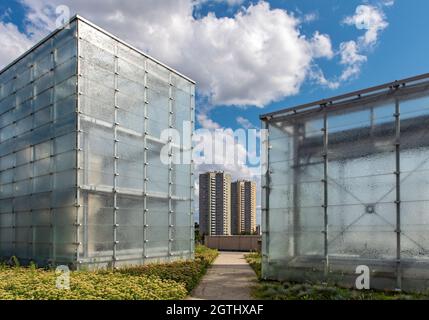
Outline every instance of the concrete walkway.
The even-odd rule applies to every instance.
[[[252,286],[257,279],[255,273],[247,263],[242,252],[220,252],[213,264],[208,270],[207,274],[203,278],[198,286],[194,290],[192,294],[188,299],[227,300],[251,300],[250,291]]]

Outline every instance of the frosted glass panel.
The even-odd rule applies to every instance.
[[[182,258],[191,257],[187,244],[193,232],[185,232],[193,226],[189,217],[192,191],[190,187],[191,170],[189,164],[173,174],[173,169],[161,163],[160,153],[166,142],[158,140],[162,131],[192,116],[194,84],[136,50],[78,18],[74,18],[69,29],[58,30],[11,66],[0,72],[0,257],[17,256],[23,264],[32,259],[40,266],[51,264],[67,264],[74,268],[115,266],[117,262],[133,264],[154,257],[161,260],[170,260],[173,252],[188,250]]]
[[[427,290],[427,258],[429,247],[428,229],[429,173],[428,128],[429,102],[426,82],[411,89],[400,88],[397,96],[389,90],[372,95],[333,102],[325,108],[315,105],[305,110],[288,111],[265,120],[269,130],[268,141],[263,144],[264,151],[268,154],[269,173],[263,179],[263,217],[263,257],[262,273],[265,278],[292,281],[332,281],[354,287],[356,265],[366,265],[370,268],[372,288],[391,289],[401,286],[410,290]]]
[[[34,51],[17,62],[17,78],[14,84],[16,95],[9,91],[13,83],[0,75],[0,84],[2,95],[7,94],[1,102],[4,113],[1,117],[0,198],[2,209],[0,216],[1,232],[0,256],[7,257],[14,255],[23,263],[32,258],[40,267],[51,262],[57,263],[61,260],[71,264],[75,258],[75,239],[64,240],[60,243],[55,231],[59,220],[53,218],[55,213],[62,214],[64,206],[73,206],[74,220],[64,227],[64,233],[76,234],[76,228],[74,224],[76,208],[76,154],[75,125],[75,109],[77,96],[76,87],[76,59],[77,48],[74,34],[62,29],[52,38],[57,39],[68,33],[67,43],[47,41],[38,46]],[[54,105],[61,105],[64,97],[70,97],[73,103],[68,105],[71,111],[56,117]],[[58,52],[58,60],[54,57],[53,52]],[[75,29],[75,23],[71,23],[71,30]],[[17,228],[7,228],[15,224]]]
[[[120,43],[111,39],[107,40],[104,34],[99,34],[83,23],[80,44],[80,60],[81,76],[79,84],[79,106],[81,111],[79,140],[81,149],[79,156],[82,167],[79,178],[88,189],[98,190],[97,194],[110,200],[106,224],[100,229],[98,238],[91,240],[90,229],[82,233],[84,245],[83,255],[89,258],[106,259],[108,254],[115,254],[122,259],[147,257],[167,258],[170,252],[186,246],[181,242],[192,233],[177,229],[177,245],[171,245],[169,237],[173,232],[177,207],[177,220],[181,228],[190,228],[191,224],[188,213],[190,209],[190,202],[183,201],[184,205],[172,204],[168,194],[190,199],[192,192],[190,185],[190,165],[173,175],[168,165],[161,163],[160,153],[166,143],[158,140],[162,131],[179,122],[182,116],[191,118],[191,105],[194,99],[186,90],[192,91],[193,85],[177,76],[175,82],[170,84],[171,71]],[[181,109],[179,119],[175,120],[175,105],[172,101],[176,101]],[[169,185],[173,179],[183,180],[181,184]],[[174,95],[171,85],[180,87]],[[92,214],[90,205],[87,214]]]

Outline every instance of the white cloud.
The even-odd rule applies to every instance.
[[[301,85],[308,76],[310,67],[316,58],[331,58],[332,54],[329,37],[316,32],[313,38],[306,38],[300,31],[300,20],[286,10],[272,9],[268,3],[263,1],[246,7],[242,7],[231,17],[217,17],[212,13],[200,18],[194,18],[195,0],[172,0],[122,1],[120,5],[113,1],[92,0],[20,0],[27,8],[26,20],[28,32],[34,34],[46,33],[55,27],[53,15],[56,5],[68,5],[72,14],[76,11],[106,29],[193,78],[197,81],[200,92],[211,98],[212,104],[253,105],[260,106],[298,93]],[[239,0],[228,0],[228,4],[240,4]]]
[[[202,5],[200,4],[211,3],[225,3],[229,6],[237,6],[242,4],[243,2],[244,4],[244,0],[198,0],[194,2],[196,3],[194,4]]]
[[[197,173],[213,170],[222,170],[231,173],[233,179],[246,178],[259,175],[260,170],[253,170],[246,164],[246,160],[249,155],[247,150],[246,141],[241,141],[236,139],[235,132],[231,129],[223,127],[218,123],[209,118],[206,114],[200,114],[198,119],[203,129],[209,130],[197,130],[194,138],[196,143],[194,154],[194,158],[196,165],[196,169]],[[200,154],[208,144],[207,141],[211,141],[211,145],[214,149],[212,155],[211,163],[207,163]],[[249,120],[239,116],[236,121],[241,121],[249,126],[254,127]]]
[[[317,65],[313,65],[309,74],[310,79],[314,80],[319,84],[327,87],[331,89],[335,89],[339,87],[341,83],[354,78],[360,74],[362,66],[367,60],[366,53],[376,45],[381,31],[388,27],[385,15],[381,7],[366,4],[357,6],[354,14],[343,19],[342,23],[354,26],[359,30],[365,30],[365,33],[356,40],[351,40],[340,43],[339,49],[337,53],[333,53],[332,55],[339,55],[340,60],[340,64],[344,66],[343,70],[340,75],[332,80],[327,79],[322,71]],[[317,57],[319,54],[328,58],[332,56],[330,47],[331,43],[330,39],[323,39],[328,35],[321,35],[316,32],[313,38],[316,42],[313,46],[313,56]],[[382,5],[387,6],[393,5],[395,1],[383,0]]]
[[[218,123],[209,118],[206,113],[201,113],[196,117],[202,128],[197,130],[194,138],[196,143],[195,152],[195,162],[203,167],[232,172],[233,177],[244,177],[248,176],[259,175],[261,170],[254,167],[262,163],[257,163],[259,159],[257,156],[258,142],[261,138],[261,132],[247,119],[241,116],[237,117],[236,121],[244,128],[234,131],[230,128],[223,127]],[[212,149],[211,154],[202,156],[199,154],[210,144]],[[247,165],[248,161],[252,163],[252,167]]]
[[[347,42],[341,43],[340,48],[341,64],[346,66],[341,75],[340,78],[341,81],[345,81],[358,75],[360,71],[362,64],[367,61],[367,57],[358,53],[359,52],[359,48],[358,44],[354,41],[349,41]]]
[[[27,50],[31,45],[34,42],[32,38],[27,36],[19,31],[15,24],[0,21],[0,41],[1,45],[0,52],[0,67],[4,66],[12,61]]]
[[[256,170],[252,170],[246,165],[246,160],[248,156],[246,141],[238,141],[233,130],[228,128],[224,128],[218,123],[209,118],[206,114],[199,114],[198,120],[203,130],[197,130],[194,138],[196,143],[194,153],[197,173],[212,170],[223,170],[230,173],[234,179],[254,176]],[[213,154],[201,156],[201,152],[205,150],[208,144],[213,148]],[[247,119],[243,118],[250,123]]]
[[[307,22],[307,23],[315,21],[318,19],[318,13],[314,12],[306,14],[303,17],[303,22]]]
[[[377,43],[381,31],[388,26],[382,6],[376,7],[368,4],[357,6],[355,14],[345,18],[343,22],[348,25],[352,25],[365,31],[358,39],[341,43],[338,51],[333,50],[330,36],[316,30],[311,38],[304,36],[300,28],[302,23],[317,18],[316,13],[300,18],[285,10],[271,8],[267,2],[261,1],[256,4],[240,7],[232,17],[217,17],[212,12],[202,17],[194,17],[193,13],[197,6],[207,0],[170,0],[122,1],[120,6],[114,1],[92,0],[19,0],[26,7],[25,33],[21,33],[15,26],[0,21],[2,30],[0,38],[7,45],[0,47],[0,67],[13,59],[49,31],[55,28],[55,8],[60,5],[68,5],[72,14],[79,13],[111,32],[175,68],[197,81],[199,92],[207,97],[212,105],[254,105],[262,107],[266,104],[298,93],[303,82],[307,79],[316,80],[317,83],[332,89],[338,88],[341,82],[358,75],[363,64],[366,60],[365,52]],[[342,74],[332,80],[326,79],[316,60],[322,58],[331,59],[338,55],[344,68]],[[225,2],[232,6],[242,5],[243,0],[211,0]],[[390,0],[382,0],[385,7],[394,3]]]
[[[26,16],[25,21],[26,33],[32,36],[36,40],[40,39],[48,33],[56,28],[56,7],[62,4],[59,0],[56,5],[51,5],[40,0],[19,0],[23,5],[26,10]]]
[[[200,58],[192,58],[194,70],[193,74],[203,73],[199,80],[200,89],[212,96],[214,104],[253,105],[262,106],[267,103],[299,92],[300,86],[305,79],[312,57],[311,45],[298,31],[298,21],[284,10],[271,10],[266,2],[262,2],[239,12],[232,18],[218,18],[211,14],[197,21],[194,26],[195,39],[206,39],[194,41],[193,48]]]
[[[336,80],[328,80],[325,76],[320,68],[316,66],[314,66],[310,72],[310,79],[314,80],[317,83],[323,86],[325,86],[331,89],[337,89],[340,85],[340,81]]]
[[[385,29],[388,25],[384,14],[381,9],[371,5],[360,5],[356,8],[355,15],[346,17],[343,22],[348,25],[354,25],[357,29],[361,29],[366,30],[365,34],[359,38],[360,45],[368,46],[372,46],[377,42],[378,38],[380,32]]]
[[[349,42],[345,42],[341,43],[340,47],[341,63],[346,65],[357,64],[365,62],[367,59],[367,57],[359,54],[358,52],[359,50],[357,43],[354,41],[347,41]]]
[[[331,59],[334,55],[332,48],[331,40],[328,34],[321,34],[317,31],[313,36],[313,37],[310,41],[311,46],[314,58],[325,57]]]
[[[204,113],[201,113],[197,115],[197,119],[200,124],[202,128],[211,130],[214,129],[219,129],[222,127],[217,123],[215,122],[211,119]]]
[[[395,1],[393,0],[382,0],[382,4],[385,6],[388,6],[389,7],[394,5]]]
[[[360,72],[362,66],[367,60],[367,56],[362,53],[375,46],[378,40],[380,32],[389,26],[384,13],[381,9],[371,5],[361,5],[357,7],[354,15],[346,17],[343,22],[348,25],[353,25],[360,30],[366,30],[363,36],[358,37],[357,41],[348,41],[340,44],[340,63],[345,66],[345,68],[340,77],[340,81],[345,81],[357,76]]]
[[[255,127],[248,119],[241,116],[240,116],[236,118],[237,123],[241,125],[243,128],[248,129],[254,129]]]

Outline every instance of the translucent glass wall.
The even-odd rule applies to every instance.
[[[79,257],[80,263],[112,263],[112,256],[116,265],[123,263],[139,263],[143,261],[191,257],[193,250],[193,231],[192,212],[193,183],[190,164],[182,164],[183,139],[190,141],[193,121],[194,84],[163,66],[84,22],[79,22],[79,128],[78,173],[80,215],[82,224],[79,228],[79,240],[82,244]],[[161,162],[160,153],[162,148],[168,148],[169,157],[167,165]],[[161,133],[169,129],[176,129],[180,137],[172,133]],[[183,131],[183,121],[188,121],[188,130]]]
[[[72,224],[75,219],[76,167],[75,149],[76,145],[76,78],[77,58],[76,23],[72,23],[69,30],[63,30],[47,40],[0,74],[0,255],[4,257],[16,256],[23,260],[32,259],[39,263],[46,263],[50,261],[69,261],[75,257],[75,229]]]
[[[353,96],[340,102],[332,102],[300,111],[291,109],[262,118],[270,134],[263,145],[268,155],[268,170],[264,178],[263,217],[263,277],[273,279],[301,281],[312,280],[328,280],[351,287],[355,285],[357,265],[369,266],[371,288],[417,290],[427,289],[429,285],[429,187],[429,141],[429,95],[426,82],[388,89],[366,96]]]
[[[32,259],[41,264],[52,263],[70,263],[78,266],[112,266],[193,257],[193,224],[192,209],[193,188],[192,165],[187,162],[194,117],[194,83],[115,38],[78,16],[72,20],[71,28],[59,31],[0,74],[1,95],[0,106],[0,171],[0,249],[0,257],[15,255],[21,259]],[[167,150],[166,160],[161,161],[160,150]]]

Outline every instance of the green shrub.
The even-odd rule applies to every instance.
[[[98,299],[129,300],[133,299],[150,300],[184,299],[198,283],[218,254],[216,250],[209,249],[203,246],[196,246],[195,260],[183,261],[161,264],[151,264],[135,267],[126,268],[115,271],[78,271],[70,272],[70,289],[56,289],[56,282],[57,276],[54,270],[37,269],[35,264],[26,267],[19,267],[19,262],[16,258],[11,260],[11,267],[4,264],[0,265],[0,299],[31,299],[43,300],[58,299],[89,300]]]
[[[145,276],[135,276],[125,275],[114,272],[70,272],[70,289],[56,289],[56,282],[57,276],[54,271],[48,271],[39,269],[25,268],[20,268],[12,268],[2,269],[0,273],[0,299],[50,300],[55,299],[80,300],[123,300],[142,299],[146,300],[165,299],[181,299],[185,297],[187,293],[183,284],[168,280],[164,280],[157,277]]]
[[[195,248],[195,259],[200,261],[202,263],[207,267],[207,266],[211,265],[218,255],[218,251],[216,249],[212,249],[208,248],[203,245],[197,245]]]
[[[261,279],[261,254],[258,252],[253,252],[245,255],[245,259],[255,272],[256,274],[258,279]]]
[[[158,277],[162,279],[166,279],[174,281],[183,284],[188,292],[190,292],[198,282],[201,269],[194,261],[179,261],[166,264],[151,264],[128,268],[118,270],[118,272],[126,275],[137,275],[154,276]]]
[[[207,268],[211,265],[218,254],[217,250],[210,249],[199,244],[195,249],[195,260],[182,261],[178,261],[170,263],[160,264],[150,264],[120,269],[117,271],[123,274],[134,275],[145,275],[156,276],[162,279],[172,280],[183,284],[189,294],[196,286],[202,277],[206,272]]]

